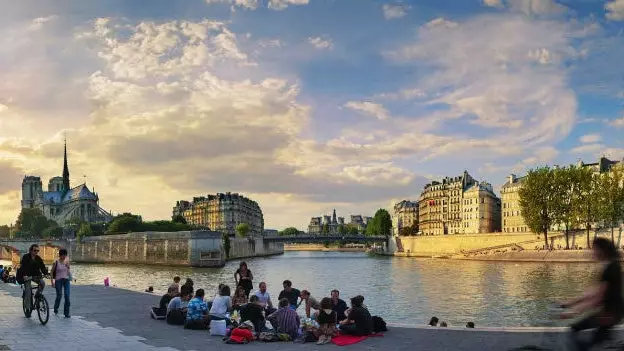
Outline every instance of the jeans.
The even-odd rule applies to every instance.
[[[64,278],[62,279],[55,280],[56,297],[54,305],[54,312],[57,313],[60,305],[61,298],[64,297],[64,315],[69,317],[70,303],[70,283],[69,279]],[[64,296],[61,295],[64,289]]]
[[[600,313],[596,313],[591,315],[590,315],[584,319],[577,322],[571,326],[573,339],[577,346],[577,350],[582,351],[588,350],[593,346],[601,343],[609,339],[610,333],[610,329],[619,322],[620,318],[618,316],[612,320],[604,322],[599,318],[604,314]],[[580,340],[578,337],[579,332],[588,329],[596,329],[589,342]]]
[[[43,279],[38,277],[33,277],[33,278],[24,282],[25,293],[24,297],[26,300],[27,308],[31,310],[33,309],[32,302],[32,283],[37,283],[38,285],[37,291],[36,294],[41,294],[45,287],[45,283]]]

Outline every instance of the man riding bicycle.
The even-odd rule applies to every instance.
[[[38,284],[37,293],[35,294],[41,294],[45,287],[45,283],[43,277],[49,274],[48,270],[43,261],[39,255],[39,246],[36,244],[32,244],[29,249],[29,253],[23,256],[20,263],[20,269],[24,278],[25,294],[26,303],[28,308],[32,309],[31,303],[32,299],[31,295],[32,293],[31,284],[33,282]]]

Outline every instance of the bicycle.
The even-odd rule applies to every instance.
[[[577,348],[572,341],[572,338],[569,331],[567,332],[546,331],[542,333],[540,344],[549,346],[531,345],[526,345],[509,349],[508,351],[575,351]],[[554,321],[559,318],[564,309],[560,304],[555,303],[550,303],[547,308],[550,322],[547,327],[554,327],[555,325]],[[614,338],[610,338],[598,346],[591,349],[593,350],[624,350],[624,345]]]
[[[31,291],[30,297],[31,298],[30,309],[28,306],[26,296],[26,284],[22,285],[23,294],[22,292],[23,311],[26,318],[31,318],[33,306],[37,311],[38,319],[43,326],[48,322],[49,318],[49,305],[47,300],[43,294],[43,292],[39,293],[37,292],[33,294]],[[34,287],[31,286],[30,291],[39,289],[38,284]],[[32,277],[29,277],[24,279],[26,281],[32,281]]]

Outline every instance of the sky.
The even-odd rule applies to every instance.
[[[425,184],[433,179],[460,175],[464,170],[499,189],[511,172],[519,175],[536,166],[596,161],[601,155],[618,161],[624,158],[624,0],[390,0],[78,0],[20,1],[0,0],[0,223],[13,223],[19,214],[23,175],[41,175],[45,189],[49,178],[62,173],[63,137],[67,136],[72,185],[86,183],[100,195],[100,206],[115,213],[134,212],[149,220],[170,218],[175,201],[218,192],[237,192],[256,200],[263,209],[266,228],[307,227],[310,217],[331,213],[373,215],[377,208],[388,208],[402,199],[416,200]]]

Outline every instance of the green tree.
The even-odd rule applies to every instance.
[[[578,170],[579,174],[579,183],[580,187],[578,193],[578,204],[575,208],[576,215],[579,219],[580,223],[584,224],[586,231],[586,241],[587,249],[591,249],[590,231],[591,227],[602,217],[600,212],[602,208],[599,202],[600,190],[599,192],[600,182],[599,176],[595,174],[591,169],[585,168],[581,168]]]
[[[131,213],[125,213],[118,216],[113,219],[106,230],[106,234],[122,234],[132,232],[138,232],[142,231],[142,220],[140,216],[129,214]]]
[[[346,226],[347,225],[341,224],[338,227],[338,232],[340,235],[344,235],[348,234],[348,230]]]
[[[366,235],[377,235],[390,236],[392,233],[392,220],[390,215],[387,210],[383,209],[379,209],[375,214],[372,220],[368,224],[366,230]]]
[[[293,227],[288,227],[278,233],[281,236],[295,236],[299,234],[299,230],[297,228]]]
[[[57,225],[55,226],[50,226],[43,230],[42,233],[41,237],[44,238],[61,238],[63,235],[63,230],[64,229]]]
[[[52,225],[56,225],[56,223],[52,221],[49,221],[39,209],[31,208],[26,208],[21,211],[16,224],[16,229],[25,237],[29,236],[36,237],[41,237],[45,229]]]
[[[329,224],[325,223],[324,225],[323,223],[321,230],[321,234],[328,235],[329,235],[330,231],[329,226]]]
[[[598,212],[599,219],[603,221],[610,226],[612,242],[615,243],[614,236],[614,229],[620,221],[624,219],[624,169],[617,167],[608,172],[601,175],[597,181],[599,186],[597,190],[598,196],[597,202],[600,208]]]
[[[176,215],[172,217],[172,222],[174,223],[187,224],[187,222],[185,218],[183,216],[179,215]]]
[[[548,231],[556,219],[556,214],[557,198],[554,173],[549,167],[542,167],[529,171],[519,191],[520,205],[525,222],[532,232],[544,234],[545,247],[549,248],[548,237]]]
[[[561,168],[550,170],[553,174],[554,206],[554,222],[564,226],[566,242],[566,249],[569,249],[569,231],[577,226],[578,222],[578,217],[576,214],[575,207],[578,206],[578,194],[580,187],[580,169],[572,166],[571,167]]]
[[[350,235],[352,235],[356,236],[360,234],[360,232],[358,226],[353,224],[348,224],[347,227],[347,233]]]
[[[240,223],[235,228],[237,236],[242,237],[247,237],[247,236],[250,231],[250,229],[249,224],[245,223]]]
[[[222,233],[222,241],[224,252],[225,250],[226,259],[229,259],[230,255],[231,245],[230,237],[229,236],[227,233]]]
[[[6,225],[2,225],[1,227],[0,225],[0,238],[9,238],[10,236],[10,227]]]
[[[90,224],[88,223],[82,223],[76,235],[76,237],[78,241],[82,241],[83,238],[88,237],[93,235],[93,232]]]

